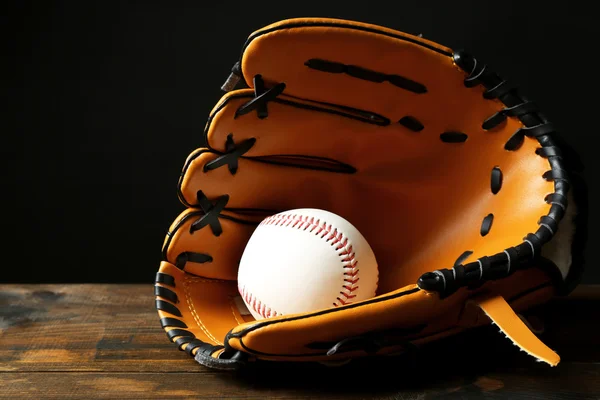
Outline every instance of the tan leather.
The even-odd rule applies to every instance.
[[[527,138],[519,151],[505,151],[504,144],[523,124],[514,116],[490,131],[483,130],[482,122],[505,107],[499,100],[484,100],[482,86],[468,88],[464,86],[465,73],[452,60],[452,50],[420,38],[363,23],[325,21],[336,26],[310,26],[273,30],[290,22],[286,20],[257,32],[244,50],[241,65],[247,85],[253,87],[253,77],[260,74],[268,88],[284,81],[285,92],[267,104],[268,118],[260,119],[255,111],[236,117],[236,111],[254,97],[254,89],[237,90],[226,94],[212,111],[205,132],[209,147],[196,149],[186,161],[179,184],[183,201],[196,206],[199,189],[212,201],[225,194],[230,196],[221,221],[223,233],[217,238],[207,226],[191,234],[188,226],[202,215],[198,208],[186,209],[169,230],[161,272],[174,276],[182,318],[198,339],[220,345],[231,329],[230,347],[264,359],[327,360],[365,354],[360,350],[325,356],[324,344],[373,331],[392,330],[404,340],[422,343],[490,322],[481,311],[465,308],[466,300],[480,294],[500,294],[517,312],[548,300],[554,292],[547,273],[535,267],[517,272],[502,281],[491,281],[474,290],[461,289],[446,299],[415,286],[422,273],[453,266],[457,257],[467,250],[473,252],[465,263],[521,243],[527,234],[537,231],[539,218],[551,209],[544,199],[555,187],[541,176],[551,168],[547,160],[534,152],[541,146],[535,138]],[[254,327],[252,317],[242,316],[235,307],[237,264],[256,223],[269,214],[295,208],[321,208],[337,213],[359,228],[373,249],[379,264],[380,283],[376,298],[353,305],[312,313],[272,318]],[[308,68],[304,63],[310,59],[322,59],[409,78],[426,86],[428,93],[416,94],[386,82],[378,83]],[[321,157],[353,166],[357,172],[350,174],[278,165],[262,161],[275,156],[295,157]],[[236,144],[255,137],[257,143],[239,159],[235,175],[225,166],[206,171],[205,165],[225,153],[228,134]],[[385,127],[330,113],[315,111],[315,107],[328,111],[348,113],[348,107],[382,115],[392,122]],[[210,254],[214,261],[202,264],[187,262],[182,270],[175,266],[178,255],[189,251]],[[497,195],[490,191],[490,178],[493,167],[501,168],[504,182]],[[443,143],[439,135],[450,130],[469,135],[465,143]],[[417,133],[396,122],[408,115],[423,123],[424,129]],[[481,222],[490,212],[495,216],[489,234],[480,235]],[[400,344],[378,350],[387,354],[402,349]],[[497,318],[494,307],[483,304],[483,308]],[[388,32],[393,38],[370,30]],[[304,20],[313,24],[325,19]],[[507,333],[512,332],[499,317]],[[162,317],[173,317],[160,310]]]
[[[514,344],[522,350],[533,356],[537,359],[545,362],[552,366],[556,366],[559,362],[560,358],[557,353],[540,341],[514,312],[506,302],[502,296],[495,295],[481,299],[476,301],[477,304],[486,314]]]
[[[548,161],[535,154],[536,140],[528,139],[518,154],[504,150],[504,144],[517,128],[513,126],[489,134],[480,129],[463,144],[445,143],[438,138],[443,128],[429,132],[427,127],[419,133],[409,132],[399,124],[382,127],[344,120],[341,128],[317,130],[318,125],[328,127],[341,118],[292,108],[280,113],[285,106],[275,103],[269,104],[270,115],[254,130],[252,121],[246,126],[246,120],[259,120],[252,114],[233,119],[232,115],[245,99],[232,102],[210,125],[209,138],[211,146],[218,149],[224,146],[224,137],[232,131],[236,141],[251,137],[257,137],[257,144],[247,153],[248,157],[278,154],[300,154],[333,158],[357,167],[358,173],[350,175],[276,166],[240,158],[238,172],[232,176],[225,167],[203,172],[204,165],[218,156],[208,151],[193,160],[182,182],[182,191],[189,203],[194,203],[197,189],[213,198],[225,193],[230,195],[229,208],[265,208],[279,211],[305,207],[330,210],[351,221],[363,234],[373,248],[380,266],[380,293],[396,289],[403,284],[414,283],[423,272],[452,266],[457,257],[466,250],[474,251],[471,259],[495,253],[520,242],[526,234],[536,230],[539,217],[547,213],[550,207],[544,200],[545,194],[553,192],[552,183],[546,182],[541,175],[549,169]],[[501,166],[505,180],[500,193],[493,195],[490,190],[490,175],[494,166]],[[487,237],[481,237],[480,228],[483,218],[490,213],[494,214],[493,226]],[[485,147],[485,157],[477,157]],[[286,131],[285,140],[277,135]],[[299,148],[293,148],[293,143],[299,143]]]
[[[176,286],[158,284],[176,292],[178,300],[175,304],[181,313],[181,320],[185,322],[189,330],[199,339],[207,343],[218,345],[222,345],[226,334],[232,327],[244,322],[234,312],[232,298],[237,295],[237,287],[236,282],[231,280],[211,279],[201,277],[184,272],[167,262],[162,262],[159,271],[174,277],[176,282]],[[158,310],[160,318],[173,317],[172,314]],[[158,299],[167,300],[159,296]],[[173,328],[166,328],[167,331]]]
[[[170,234],[165,239],[166,259],[175,265],[178,255],[186,251],[192,251],[209,254],[213,257],[214,261],[201,264],[197,263],[187,263],[185,270],[190,274],[207,278],[237,280],[237,266],[243,252],[244,245],[249,239],[256,225],[237,223],[231,220],[223,218],[220,222],[224,231],[220,236],[216,237],[209,228],[203,229],[190,233],[190,226],[202,214],[196,209],[187,209],[174,221],[169,230]],[[232,216],[250,222],[258,218],[244,216],[234,213],[225,213],[225,215]],[[170,243],[166,242],[170,238]]]
[[[474,295],[464,290],[445,300],[440,300],[437,295],[416,289],[415,284],[378,298],[377,304],[345,311],[341,308],[323,316],[299,319],[294,314],[270,319],[273,323],[239,338],[234,338],[228,343],[235,348],[246,351],[251,350],[262,353],[261,358],[276,360],[325,360],[344,359],[354,355],[365,355],[361,351],[325,356],[322,349],[308,349],[303,345],[310,343],[334,341],[339,337],[354,336],[370,330],[401,329],[408,331],[400,336],[416,344],[423,344],[461,331],[465,329],[489,323],[488,319],[474,307],[463,307],[467,297]],[[240,332],[253,325],[252,317],[241,316],[233,300],[238,294],[235,281],[200,278],[185,272],[164,261],[158,271],[175,277],[176,287],[162,285],[176,292],[178,299],[176,304],[189,331],[206,343],[221,345],[228,331]],[[551,297],[553,290],[549,285],[527,294],[523,297],[515,298],[529,289],[529,282],[544,280],[544,275],[538,268],[515,273],[512,285],[502,289],[516,311],[524,310],[534,305],[543,303]],[[489,282],[478,293],[501,291],[496,287],[505,283]],[[393,346],[380,350],[381,354],[392,353],[400,349],[405,350],[404,346]],[[174,317],[168,313],[159,311],[159,317]],[[407,294],[411,289],[416,292]],[[306,357],[298,356],[306,353]]]

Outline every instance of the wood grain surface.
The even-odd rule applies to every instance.
[[[339,368],[308,364],[262,363],[234,373],[210,370],[201,366],[170,343],[160,326],[155,308],[152,285],[0,285],[0,398],[49,399],[115,399],[226,398],[255,399],[264,398],[295,399],[314,398],[345,399],[457,399],[472,398],[509,399],[600,399],[600,286],[581,286],[569,297],[555,300],[532,314],[545,324],[544,342],[561,354],[562,362],[555,369],[537,362],[519,350],[492,327],[478,329],[425,346],[413,357],[358,360]]]

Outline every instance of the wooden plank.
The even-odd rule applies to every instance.
[[[598,344],[600,297],[600,287],[583,287],[568,298],[557,300],[534,313],[546,321],[547,332],[541,338],[562,356],[559,367],[553,368],[536,362],[513,346],[492,327],[474,330],[425,346],[412,357],[358,360],[343,368],[329,368],[317,365],[274,363],[259,364],[232,374],[203,368],[168,341],[159,324],[153,301],[152,285],[0,285],[0,398],[172,398],[183,397],[212,398],[223,395],[233,398],[275,397],[280,398],[463,398],[476,393],[485,397],[600,399],[600,348]]]
[[[457,399],[472,398],[545,400],[560,399],[598,399],[600,391],[600,364],[569,363],[561,368],[536,368],[500,370],[481,374],[464,373],[460,370],[448,370],[445,375],[435,378],[425,371],[411,372],[401,368],[380,367],[369,374],[348,374],[339,369],[315,368],[283,372],[279,369],[268,371],[261,370],[246,374],[227,374],[215,372],[197,373],[82,373],[78,372],[12,373],[0,373],[0,398],[57,399],[161,399],[185,398],[212,399],[216,398],[245,399],[251,398],[302,399],[316,398],[331,399]]]
[[[153,285],[111,285],[84,284],[80,285],[0,285],[0,371],[127,371],[136,372],[185,371],[198,372],[204,369],[183,352],[178,351],[174,344],[170,343],[160,325],[158,316],[154,307]]]
[[[152,285],[0,285],[0,371],[58,371],[155,372],[159,371],[180,372],[201,372],[206,370],[169,342],[160,326],[154,306]],[[547,331],[543,338],[546,343],[558,351],[564,360],[579,361],[600,361],[600,347],[597,342],[600,325],[598,314],[600,307],[600,287],[583,286],[568,298],[557,301],[539,311],[546,321]],[[487,342],[497,339],[494,330],[485,328],[467,334],[471,340]],[[512,346],[500,341],[502,349],[513,351]],[[442,341],[441,350],[451,346]],[[449,338],[450,342],[461,339]]]

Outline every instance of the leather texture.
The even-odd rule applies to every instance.
[[[541,342],[517,315],[513,311],[503,297],[497,295],[477,301],[478,306],[484,311],[508,338],[524,351],[538,359],[543,361],[555,367],[559,363],[560,359],[557,353]]]
[[[177,301],[156,297],[175,305],[181,316],[159,309],[159,317],[180,319],[197,340],[216,346],[212,357],[216,359],[239,351],[251,360],[328,361],[375,354],[397,354],[415,346],[491,322],[482,308],[518,344],[520,337],[534,353],[541,353],[522,326],[512,329],[515,319],[501,316],[512,307],[517,313],[547,301],[556,293],[550,272],[534,263],[504,278],[461,289],[446,297],[416,286],[420,275],[441,268],[451,268],[465,251],[472,252],[460,262],[467,263],[522,243],[525,236],[537,230],[539,221],[551,208],[544,198],[555,190],[552,182],[541,177],[552,168],[547,159],[535,153],[541,145],[535,137],[526,137],[518,151],[506,151],[505,142],[524,125],[514,116],[488,131],[481,124],[506,106],[499,99],[485,99],[483,86],[465,87],[466,73],[454,63],[452,50],[422,38],[358,22],[322,19],[281,21],[252,34],[244,46],[240,62],[244,88],[227,92],[210,113],[204,134],[206,145],[193,151],[184,164],[178,187],[180,198],[187,207],[168,230],[159,272],[173,277],[174,285],[156,283],[176,293]],[[379,267],[378,296],[358,303],[302,314],[276,317],[257,322],[237,309],[237,267],[246,243],[258,223],[268,215],[295,208],[320,208],[338,214],[356,226],[373,248]],[[223,232],[216,236],[210,225],[194,231],[190,226],[206,213],[199,205],[199,190],[213,205],[220,196],[228,195],[228,202],[218,218]],[[256,76],[261,76],[265,91],[285,82],[285,89],[273,100],[261,105],[266,117],[255,110],[240,116],[239,110],[257,97]],[[228,164],[210,169],[206,165],[232,151],[230,145],[256,140],[249,150],[235,159],[233,173]],[[182,253],[209,254],[211,262],[177,262]],[[307,66],[313,59],[337,64],[339,72],[328,72]],[[469,300],[484,295],[501,299],[499,307],[486,302],[474,307]],[[466,134],[465,142],[452,143],[442,140],[442,134],[449,132]],[[420,84],[426,92],[405,89],[402,78]],[[417,120],[419,131],[398,122],[405,118]]]

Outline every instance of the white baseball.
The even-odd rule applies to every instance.
[[[375,297],[378,280],[378,267],[374,253],[364,237],[351,223],[334,213],[317,209],[296,209],[273,215],[262,221],[251,236],[242,256],[238,273],[238,289],[248,309],[255,319],[260,319],[289,314],[309,312],[343,305]]]

